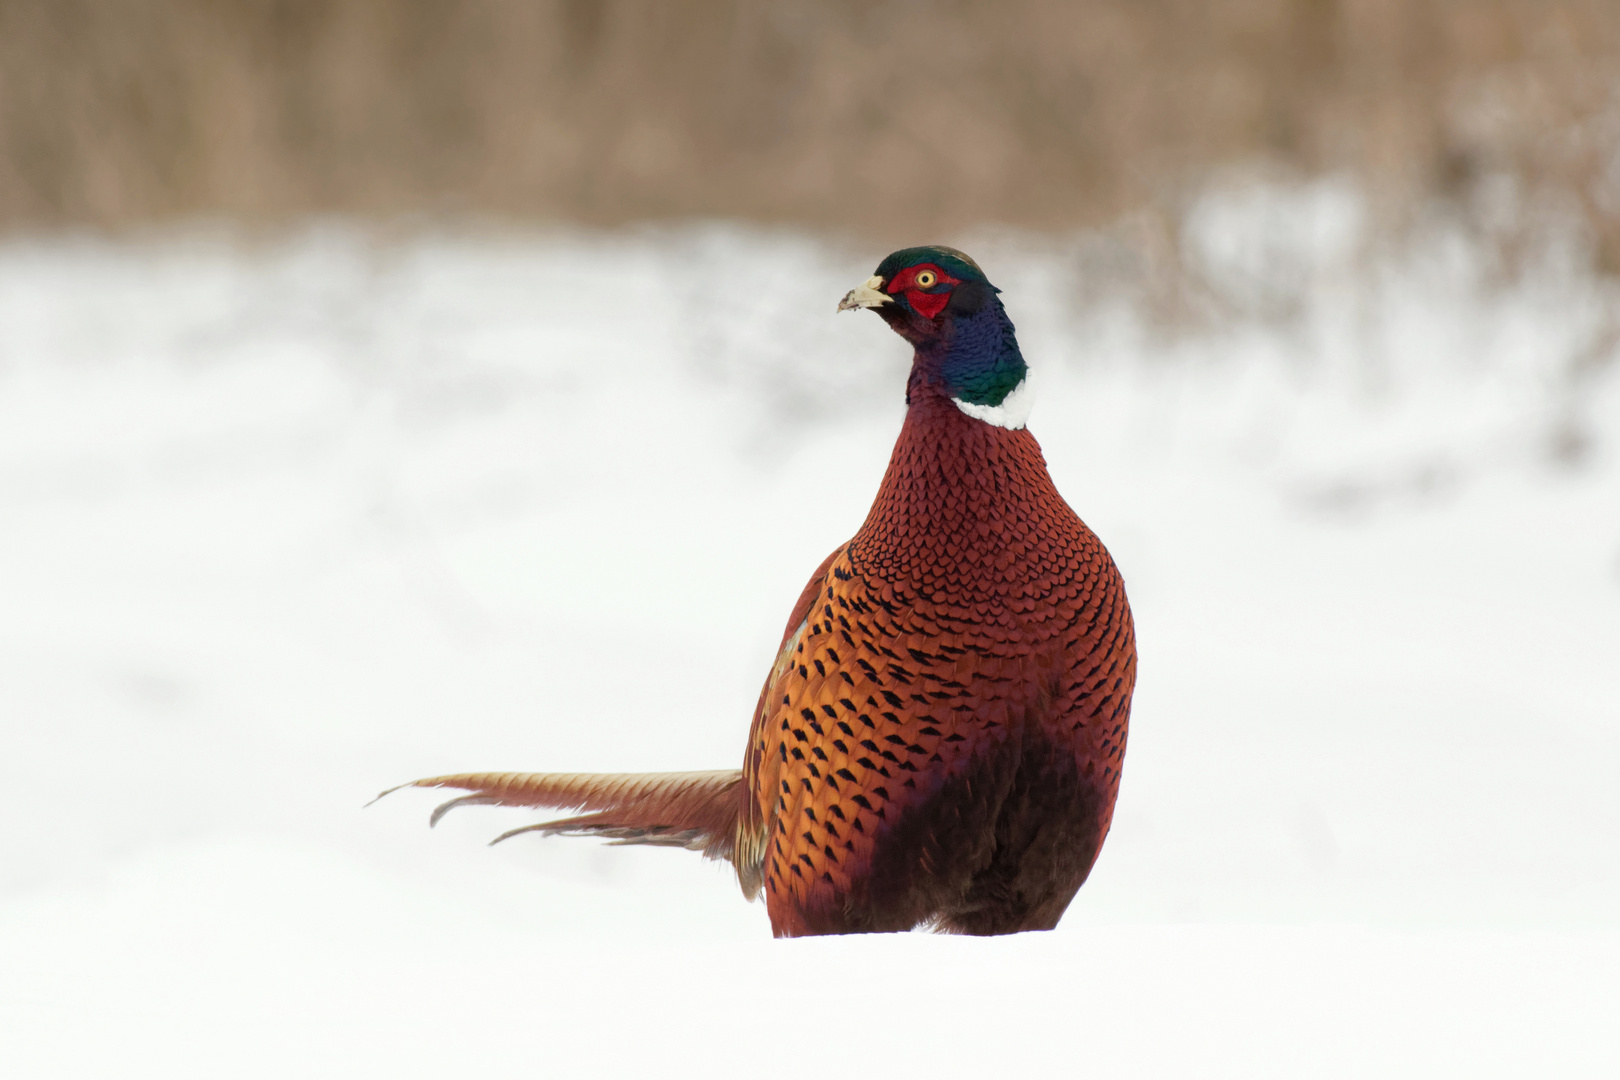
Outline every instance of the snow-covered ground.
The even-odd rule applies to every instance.
[[[986,941],[921,936],[776,942],[724,869],[686,853],[556,841],[482,842],[533,815],[471,808],[426,831],[433,794],[405,791],[361,812],[377,790],[415,776],[471,769],[656,770],[731,766],[782,623],[808,572],[862,520],[900,421],[906,348],[869,315],[833,315],[833,305],[885,252],[721,226],[604,234],[477,231],[392,237],[325,225],[271,240],[193,233],[109,240],[46,238],[0,244],[0,1016],[0,1076],[168,1077],[682,1075],[1616,1076],[1620,1060],[1620,381],[1602,360],[1603,290],[1556,265],[1518,285],[1491,286],[1456,242],[1370,268],[1351,257],[1355,227],[1329,189],[1293,201],[1213,204],[1188,250],[1240,311],[1279,310],[1169,334],[1110,285],[1095,243],[988,236],[970,247],[1001,287],[1043,387],[1032,421],[1059,486],[1122,564],[1137,618],[1143,662],[1116,828],[1092,877],[1056,933]]]

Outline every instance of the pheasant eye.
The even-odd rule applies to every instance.
[[[931,271],[924,270],[916,275],[915,281],[916,285],[922,288],[928,288],[932,286],[936,283],[937,279],[936,275]]]

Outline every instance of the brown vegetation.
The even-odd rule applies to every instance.
[[[268,221],[309,212],[481,212],[604,223],[651,217],[706,215],[857,228],[909,239],[983,221],[1067,229],[1149,206],[1172,216],[1213,167],[1258,159],[1300,174],[1342,170],[1361,177],[1390,222],[1441,196],[1466,209],[1487,182],[1519,223],[1546,209],[1586,221],[1607,270],[1620,269],[1620,4],[1604,0],[1012,0],[994,4],[901,0],[467,0],[0,0],[0,225],[115,224],[205,213]]]

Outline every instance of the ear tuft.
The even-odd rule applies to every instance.
[[[971,316],[981,310],[990,300],[997,290],[985,283],[968,281],[956,286],[952,292],[948,308],[949,312],[953,315]]]

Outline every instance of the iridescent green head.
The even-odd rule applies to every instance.
[[[838,310],[871,308],[915,348],[913,380],[937,386],[968,414],[1000,427],[1022,428],[1029,411],[1028,368],[1021,355],[1013,327],[995,289],[977,263],[959,250],[939,245],[902,249],[883,259],[873,276],[843,297]]]

